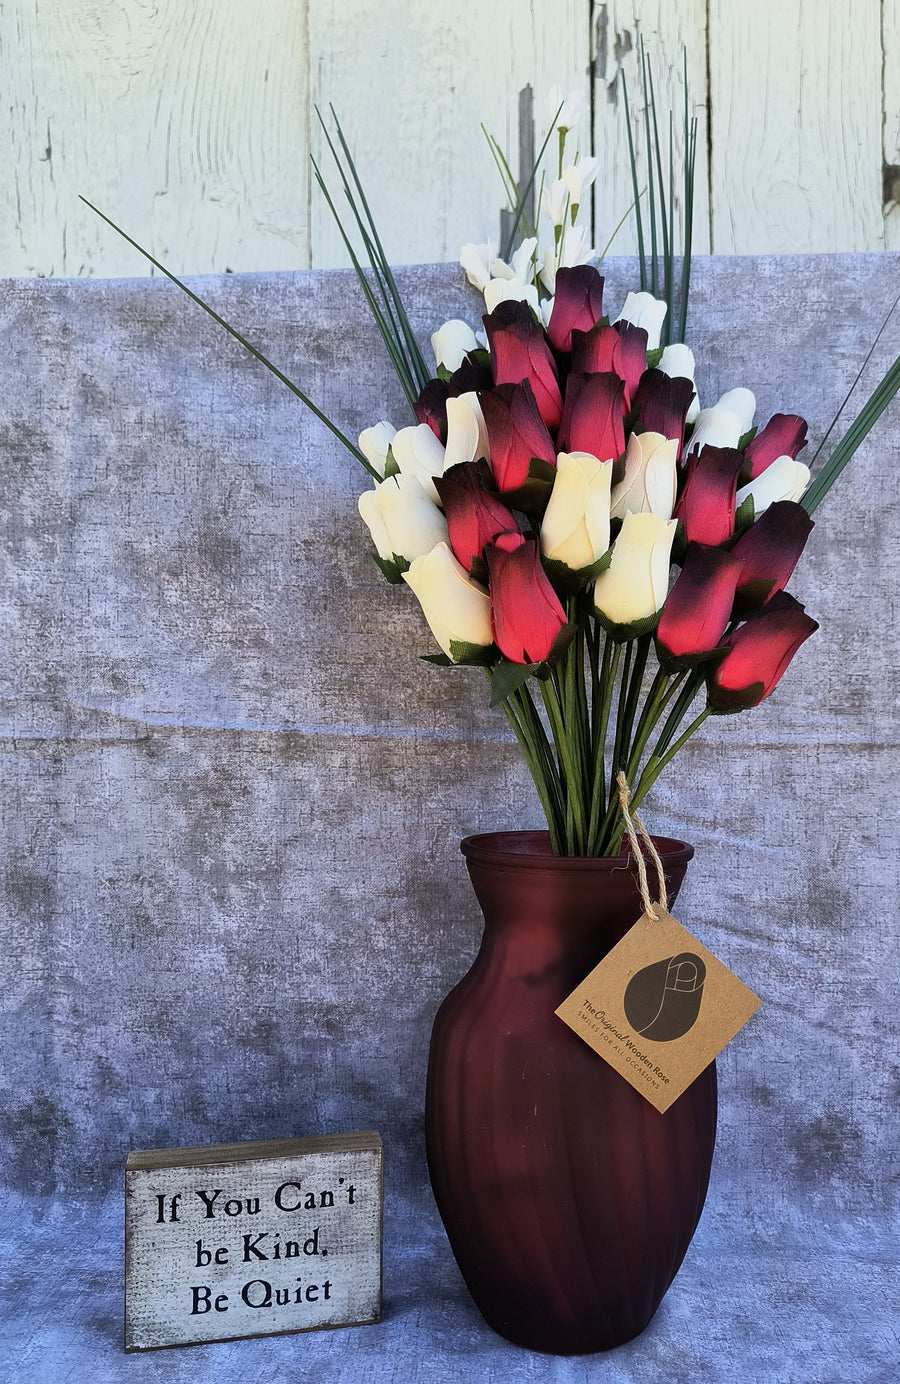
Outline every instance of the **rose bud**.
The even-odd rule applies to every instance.
[[[776,459],[760,475],[737,491],[735,503],[739,506],[751,495],[753,499],[755,515],[760,515],[773,504],[782,500],[799,501],[807,488],[810,478],[809,467],[786,455]]]
[[[595,267],[588,265],[559,269],[556,274],[555,299],[546,334],[554,348],[561,352],[569,352],[572,348],[572,331],[589,332],[602,316],[602,299],[604,280]]]
[[[633,407],[634,397],[640,381],[647,367],[648,334],[645,328],[625,321],[619,321],[614,328],[619,337],[619,347],[612,367],[625,384],[624,403],[627,412]]]
[[[505,385],[478,395],[488,435],[490,467],[498,490],[507,497],[515,497],[515,507],[529,509],[540,508],[546,500],[556,464],[556,449],[540,414],[530,384],[524,382],[518,385]]]
[[[475,392],[448,398],[446,406],[447,414],[447,438],[443,471],[460,464],[489,458],[488,434],[479,400]]]
[[[399,557],[411,562],[448,538],[448,523],[415,476],[403,473],[391,477],[358,498],[358,509],[369,529],[379,557],[387,561]]]
[[[526,283],[514,276],[500,276],[491,279],[484,289],[485,306],[490,314],[503,302],[526,302],[536,314],[540,306],[537,287],[532,282]],[[504,262],[495,261],[495,266]]]
[[[445,543],[439,543],[427,554],[415,560],[403,575],[403,579],[416,594],[432,634],[444,653],[455,662],[460,661],[460,646],[488,647],[492,642],[489,598],[485,588],[471,580]]]
[[[446,517],[450,545],[456,558],[469,573],[483,580],[487,576],[482,556],[484,547],[501,533],[517,529],[515,518],[507,507],[483,486],[482,477],[489,473],[484,465],[470,462],[450,467],[435,483]]]
[[[388,421],[383,420],[377,424],[362,431],[359,435],[359,449],[382,478],[385,468],[388,449],[397,430]]]
[[[742,565],[737,592],[739,610],[744,611],[759,607],[775,593],[785,587],[792,574],[814,524],[801,505],[790,501],[779,501],[772,504],[741,537],[731,550],[732,556],[740,560]]]
[[[645,632],[650,629],[667,596],[671,549],[678,523],[649,513],[625,515],[620,532],[615,543],[609,568],[597,578],[594,589],[594,606],[601,621],[617,638],[629,638],[636,632]]]
[[[619,373],[615,364],[620,346],[620,337],[615,327],[597,321],[594,327],[587,331],[574,329],[571,335],[571,370],[573,374]]]
[[[756,401],[755,396],[751,390],[741,387],[737,387],[726,392],[719,399],[715,407],[732,413],[737,417],[741,428],[741,435],[749,431],[752,425],[756,407]]]
[[[666,519],[671,519],[676,497],[677,471],[677,440],[667,438],[659,432],[632,433],[626,446],[623,478],[613,488],[611,500],[611,518],[623,518],[627,512],[636,513],[650,512]]]
[[[723,659],[708,673],[708,705],[714,713],[725,714],[742,710],[757,705],[774,689],[800,645],[819,627],[816,621],[807,616],[802,605],[782,590],[724,641],[727,651]]]
[[[700,413],[699,401],[696,389],[696,365],[693,353],[684,343],[672,343],[664,349],[657,368],[669,376],[690,379],[694,387],[693,398],[686,415],[686,423],[691,424],[695,423]]]
[[[525,538],[519,533],[500,534],[484,551],[490,577],[491,618],[494,641],[508,660],[522,664],[541,663],[558,654],[569,629],[565,612],[542,567],[536,537]]]
[[[493,379],[488,356],[486,351],[480,352],[479,357],[467,355],[458,369],[453,373],[450,383],[450,392],[463,394],[482,391],[493,388]]]
[[[437,367],[442,366],[451,373],[458,369],[467,353],[477,349],[478,345],[474,332],[470,326],[460,319],[450,319],[438,331],[431,336],[431,343]]]
[[[449,396],[457,391],[446,382],[434,379],[424,386],[414,406],[414,412],[419,424],[427,425],[441,444],[445,442],[447,430],[446,402]]]
[[[656,368],[644,371],[634,395],[633,406],[637,409],[641,426],[644,430],[658,433],[677,442],[679,454],[682,448],[686,416],[693,397],[694,387],[690,380],[678,377],[672,378]]]
[[[728,541],[734,534],[736,483],[744,455],[736,449],[705,446],[699,454],[692,454],[688,462],[686,481],[672,515],[682,521],[687,541],[717,546]]]
[[[430,427],[420,424],[400,429],[393,437],[391,447],[394,460],[401,473],[415,476],[420,482],[428,496],[437,504],[437,493],[433,484],[434,476],[443,473],[445,450]]]
[[[602,461],[619,459],[625,448],[623,413],[624,383],[613,373],[586,375],[569,374],[567,382],[565,406],[559,431],[560,450],[589,452]]]
[[[667,311],[666,303],[653,297],[649,292],[629,292],[626,299],[618,320],[630,323],[646,330],[648,335],[648,349],[654,350],[659,347],[661,330]]]
[[[579,452],[570,454],[562,453],[557,457],[557,472],[549,502],[541,523],[540,540],[544,558],[561,563],[575,574],[591,567],[607,552],[610,539],[610,489],[612,461],[599,462],[591,453]]]
[[[558,427],[562,411],[562,401],[555,363],[541,327],[526,303],[509,301],[500,304],[493,313],[486,315],[483,320],[489,343],[495,385],[514,384],[527,380],[530,384],[541,416],[548,428]]]
[[[685,445],[681,462],[685,463],[692,454],[696,454],[706,446],[735,449],[742,435],[740,419],[733,412],[716,408],[701,409],[692,435]]]
[[[689,544],[682,570],[668,594],[660,618],[656,633],[657,647],[660,664],[667,673],[693,666],[710,658],[720,651],[720,641],[730,621],[741,564],[732,553],[698,544]]]
[[[807,423],[800,415],[776,414],[751,441],[745,450],[745,464],[740,477],[746,483],[756,478],[778,458],[786,455],[794,459],[802,448],[806,446],[807,436]]]

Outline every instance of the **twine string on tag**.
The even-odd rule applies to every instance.
[[[659,896],[658,903],[663,911],[668,911],[668,903],[663,864],[652,840],[636,811],[630,811],[631,794],[625,774],[621,769],[617,776],[620,803],[628,836],[637,865],[641,897],[646,912],[651,919],[657,919],[656,909],[657,905],[651,899],[648,882],[644,851],[641,847],[635,831],[636,827],[657,870]]]

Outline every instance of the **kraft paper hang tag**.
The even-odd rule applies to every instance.
[[[554,1012],[658,1109],[663,1113],[723,1049],[757,1010],[761,1000],[660,905],[654,904],[611,951]]]

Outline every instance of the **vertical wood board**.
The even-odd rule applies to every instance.
[[[528,6],[504,0],[487,9],[467,1],[445,12],[401,3],[259,0],[197,0],[187,8],[174,0],[22,0],[0,8],[0,70],[7,110],[0,139],[7,174],[0,200],[0,268],[10,275],[141,275],[150,268],[77,200],[82,192],[178,272],[248,271],[346,263],[343,246],[310,176],[308,152],[323,152],[311,105],[333,101],[342,117],[394,262],[454,260],[463,241],[495,235],[503,191],[479,128],[482,119],[511,153],[517,145],[518,92],[531,82],[540,121],[549,86],[586,88],[593,64],[593,142],[603,167],[595,189],[595,242],[600,250],[632,199],[618,73],[624,67],[637,98],[637,30],[655,57],[660,107],[680,106],[682,49],[687,48],[693,109],[700,119],[695,249],[723,253],[859,250],[900,247],[900,204],[885,191],[884,170],[900,167],[900,0],[764,0],[752,6],[717,0],[536,0]],[[629,223],[613,244],[613,254],[633,251],[635,238]]]
[[[137,0],[41,0],[18,0],[0,10],[0,87],[6,94],[7,113],[0,136],[5,177],[0,216],[0,266],[6,275],[77,276],[142,275],[150,267],[78,200],[80,193],[96,204],[178,273],[305,267],[308,261],[306,1],[258,0],[254,4],[217,0],[157,0],[151,8]]]
[[[712,250],[716,253],[796,253],[881,249],[884,244],[881,186],[882,68],[880,0],[853,0],[852,13],[845,0],[758,0],[753,5],[735,4],[730,0],[710,0],[709,43],[713,219]]]
[[[510,154],[518,149],[518,93],[528,82],[534,86],[536,122],[546,130],[545,100],[551,86],[588,89],[589,0],[535,0],[529,5],[503,0],[488,7],[468,1],[440,9],[389,0],[376,6],[369,0],[308,0],[312,100],[325,107],[330,100],[338,111],[392,263],[456,260],[462,243],[497,238],[503,190],[480,126],[481,121]],[[314,190],[310,213],[313,263],[322,267],[349,263],[327,207]],[[312,128],[312,148],[331,184],[330,165],[319,128]]]
[[[883,188],[884,205],[884,249],[900,250],[900,0],[882,0],[882,19],[881,34],[884,86],[883,161],[885,169],[898,170],[883,180],[888,185]]]
[[[683,93],[682,71],[683,53],[687,50],[690,115],[698,117],[697,168],[695,191],[694,252],[705,253],[709,251],[709,220],[706,111],[706,0],[680,0],[676,5],[662,0],[610,0],[592,6],[592,54],[594,78],[594,143],[602,167],[595,189],[596,244],[601,251],[633,200],[633,193],[621,82],[624,71],[634,122],[642,113],[638,43],[642,36],[653,64],[658,115],[662,118],[672,109],[675,156],[676,196],[680,217],[683,199],[678,192],[682,165]],[[633,216],[629,216],[609,250],[615,256],[638,252]],[[640,189],[647,186],[646,144],[642,125],[636,140]],[[660,128],[660,137],[668,143],[667,129]],[[641,207],[647,212],[646,194]]]

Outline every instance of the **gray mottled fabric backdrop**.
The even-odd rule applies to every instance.
[[[467,1298],[433,1210],[424,1167],[420,1111],[430,1022],[439,1001],[472,960],[481,929],[456,842],[469,831],[539,824],[526,773],[476,671],[438,671],[417,659],[431,644],[410,592],[382,584],[354,506],[364,475],[293,397],[166,282],[19,281],[2,285],[2,658],[0,662],[5,1024],[0,1052],[5,1306],[0,1322],[2,1377],[16,1383],[133,1381],[536,1381],[891,1381],[897,1377],[898,917],[897,751],[900,403],[888,413],[823,507],[794,589],[822,625],[769,703],[748,716],[713,722],[658,787],[646,813],[656,830],[686,836],[698,850],[678,913],[765,1001],[723,1058],[720,1142],[708,1207],[683,1270],[646,1335],[611,1356],[569,1362],[528,1355],[492,1336]],[[128,1149],[373,1128],[386,1143],[385,1321],[377,1327],[126,1357],[121,1354],[121,1174]],[[738,383],[755,389],[762,414],[801,411],[819,439],[900,287],[898,255],[698,261],[691,320],[702,400]],[[405,422],[401,399],[350,274],[245,276],[204,281],[202,291],[352,433],[382,416]],[[455,267],[404,270],[401,280],[423,334],[453,314],[476,320],[479,303]],[[889,328],[865,378],[871,385],[900,347],[900,324]],[[607,300],[615,308],[633,282],[633,264],[610,263]]]

